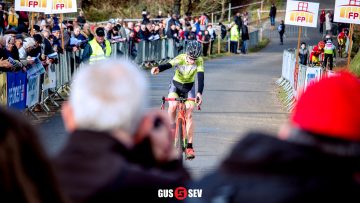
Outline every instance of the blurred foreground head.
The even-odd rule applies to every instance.
[[[304,94],[300,98],[295,107],[291,117],[291,123],[293,127],[297,128],[310,133],[326,137],[334,138],[346,141],[353,141],[360,142],[360,81],[354,76],[349,73],[341,73],[336,76],[325,78],[314,84],[308,87]]]
[[[145,78],[136,65],[124,59],[122,60],[114,60],[104,61],[86,66],[80,70],[73,80],[69,103],[65,104],[63,108],[63,115],[66,127],[71,132],[75,130],[110,131],[117,130],[121,130],[127,133],[133,134],[137,127],[144,113],[147,102],[146,92],[147,88],[147,83]]]
[[[53,169],[40,144],[36,133],[30,124],[25,121],[14,114],[6,111],[0,107],[0,192],[0,202],[15,202],[38,203],[48,203],[46,202],[60,203],[65,202],[54,175]]]

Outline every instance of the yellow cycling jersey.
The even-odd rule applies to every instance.
[[[188,63],[186,59],[187,55],[185,54],[180,54],[169,62],[175,69],[175,74],[173,78],[173,80],[174,80],[182,84],[187,83],[192,83],[195,81],[195,77],[197,72],[204,72],[204,61],[202,57],[197,58],[194,64],[192,65]]]

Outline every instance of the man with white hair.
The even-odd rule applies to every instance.
[[[161,112],[144,112],[147,105],[147,81],[134,64],[124,60],[120,61],[104,61],[85,67],[76,75],[72,85],[72,90],[69,101],[64,104],[62,114],[66,128],[71,134],[67,145],[56,159],[56,163],[61,187],[73,202],[81,203],[86,202],[97,202],[116,203],[121,202],[125,199],[130,199],[134,202],[153,202],[158,200],[158,189],[173,188],[183,184],[188,178],[188,174],[181,165],[176,151],[172,144],[169,122],[166,116]]]

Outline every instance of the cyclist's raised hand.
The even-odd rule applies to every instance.
[[[151,70],[151,74],[154,75],[160,74],[159,73],[160,71],[158,67],[153,67]]]
[[[199,107],[202,103],[202,94],[201,93],[197,93],[197,97],[196,95],[197,101],[196,102]]]

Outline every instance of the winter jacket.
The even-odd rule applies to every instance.
[[[286,141],[280,140],[272,135],[260,133],[250,133],[234,146],[233,150],[216,171],[206,176],[200,181],[187,187],[190,188],[202,188],[202,198],[192,199],[187,202],[195,202],[199,203],[212,202],[222,202],[231,203],[235,202],[268,203],[293,203],[316,202],[338,203],[341,202],[353,203],[360,202],[360,198],[359,194],[360,188],[359,176],[360,172],[360,143],[352,143],[325,138],[312,138],[301,141]],[[324,144],[322,148],[318,145]]]

